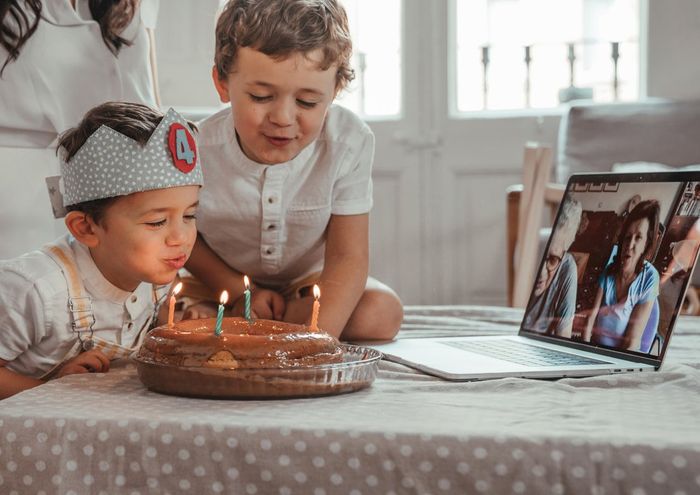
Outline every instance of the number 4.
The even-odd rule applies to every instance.
[[[190,147],[185,129],[179,128],[176,131],[175,139],[176,137],[176,155],[177,159],[186,161],[190,166],[194,161],[195,154]]]

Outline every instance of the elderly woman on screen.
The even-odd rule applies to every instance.
[[[571,334],[577,294],[577,266],[573,257],[568,251],[576,236],[582,216],[582,206],[577,200],[567,199],[562,206],[558,221],[549,243],[546,256],[537,278],[532,297],[525,316],[524,329],[544,334],[570,338]]]
[[[625,218],[617,243],[617,251],[613,260],[603,271],[599,279],[598,288],[593,307],[589,315],[583,339],[597,344],[612,348],[645,352],[647,345],[643,340],[653,338],[657,328],[649,329],[650,317],[655,309],[658,313],[659,274],[650,261],[654,254],[659,223],[660,210],[659,203],[653,199],[639,202]]]

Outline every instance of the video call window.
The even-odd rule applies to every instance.
[[[567,191],[535,282],[524,320],[523,330],[592,344],[597,346],[654,356],[660,356],[667,341],[667,333],[680,304],[700,248],[700,182],[664,182],[626,183],[574,182]]]

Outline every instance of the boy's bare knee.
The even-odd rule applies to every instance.
[[[367,290],[361,298],[346,327],[341,335],[342,340],[390,340],[396,335],[403,320],[403,307],[398,297],[391,292]]]

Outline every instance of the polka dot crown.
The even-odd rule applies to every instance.
[[[203,185],[203,177],[195,140],[185,119],[171,108],[154,131],[144,147],[132,139],[104,125],[97,129],[67,163],[61,160],[61,189],[64,207],[88,201],[126,195],[137,192],[189,185]]]

